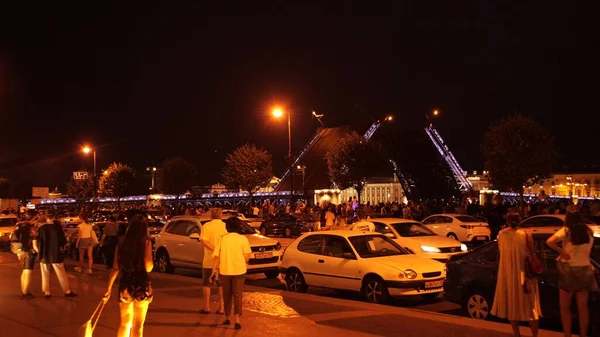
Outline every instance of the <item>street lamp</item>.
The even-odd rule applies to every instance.
[[[155,167],[147,167],[146,170],[151,173],[152,181],[150,190],[151,189],[154,193],[155,185],[155,174],[157,170],[157,168]]]
[[[87,145],[82,148],[82,152],[85,154],[89,154],[91,151],[93,154],[93,169],[94,189],[94,194],[98,193],[97,192],[97,187],[96,182],[97,184],[96,173],[96,166],[97,168],[96,162],[97,164],[96,157],[96,151],[95,149]]]
[[[289,163],[290,185],[290,203],[293,204],[293,195],[294,191],[293,184],[293,168],[292,151],[291,128],[291,113],[287,112],[288,136],[288,157]],[[281,118],[284,113],[283,109],[279,107],[275,107],[272,112],[272,115],[276,118]]]

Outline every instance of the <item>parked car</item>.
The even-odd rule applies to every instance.
[[[447,264],[447,277],[444,283],[444,297],[451,302],[459,304],[466,315],[476,319],[489,319],[494,298],[498,269],[499,254],[497,240],[479,247],[463,256],[453,258]],[[548,247],[545,242],[552,234],[533,234],[536,251],[545,266],[545,270],[539,278],[539,287],[542,312],[544,320],[560,320],[558,277],[558,271],[556,267],[557,252]],[[600,282],[600,239],[596,236],[591,257],[597,280]],[[590,304],[592,310],[590,323],[594,324],[594,316],[596,325],[595,329],[599,329],[600,317],[600,299],[597,294],[592,294]],[[577,306],[573,305],[573,309],[575,312]]]
[[[263,236],[272,235],[281,235],[285,237],[297,237],[303,234],[302,233],[314,231],[317,226],[317,222],[311,217],[307,215],[297,214],[280,213],[264,221],[260,226],[260,232]]]
[[[354,291],[361,292],[367,301],[377,303],[386,302],[390,297],[416,296],[437,297],[442,291],[442,287],[445,276],[444,264],[430,259],[411,254],[390,238],[382,234],[378,233],[343,230],[333,230],[324,232],[306,233],[289,245],[286,249],[282,258],[281,273],[285,279],[288,291],[304,292],[311,286]]]
[[[0,215],[0,247],[6,247],[10,246],[11,238],[11,234],[14,230],[19,220],[16,215],[12,214],[7,215]]]
[[[424,219],[422,223],[434,232],[440,235],[454,239],[458,241],[467,243],[472,242],[486,242],[491,240],[491,232],[488,224],[476,218],[467,215],[455,214],[440,214],[430,216]]]
[[[520,228],[531,233],[539,233],[552,234],[556,232],[562,228],[565,224],[566,214],[548,214],[546,215],[539,215],[530,217],[522,221],[520,225],[519,224]],[[600,235],[600,226],[592,221],[588,215],[585,219],[587,225],[593,230],[595,234]]]
[[[210,220],[196,216],[176,216],[169,220],[167,224],[161,228],[161,232],[157,235],[155,245],[155,258],[158,271],[162,273],[172,273],[175,268],[184,268],[201,269],[204,252],[204,247],[200,241],[200,235],[203,225]],[[236,217],[231,217],[225,221],[239,221],[241,229],[239,233],[247,237],[251,247],[253,255],[248,263],[248,274],[264,273],[267,278],[277,278],[279,274],[279,267],[281,252],[281,244],[277,241],[258,234],[244,221]]]
[[[446,262],[451,256],[467,253],[467,246],[451,238],[439,235],[434,232],[422,224],[416,221],[408,219],[390,218],[378,218],[369,220],[375,225],[375,231],[384,234],[392,239],[401,246],[409,251],[410,253],[442,262]]]

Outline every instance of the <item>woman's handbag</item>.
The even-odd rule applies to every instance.
[[[97,307],[92,315],[88,321],[80,327],[77,337],[93,337],[93,333],[104,308],[107,302],[103,299]]]
[[[95,246],[99,245],[99,241],[95,231],[92,228],[91,236],[94,247]]]
[[[542,262],[535,253],[535,249],[532,236],[526,232],[527,256],[525,260],[525,273],[526,277],[531,279],[540,276],[544,271],[544,266]]]

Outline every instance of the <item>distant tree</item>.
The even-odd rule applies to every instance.
[[[164,161],[157,171],[156,174],[156,187],[160,193],[181,195],[187,192],[195,182],[197,171],[194,165],[182,157],[173,157]]]
[[[7,198],[10,196],[11,192],[11,185],[10,181],[6,178],[2,177],[0,177],[0,198]]]
[[[510,191],[520,193],[521,211],[523,213],[523,200],[524,186],[538,184],[552,177],[552,173],[557,161],[557,155],[554,145],[554,139],[547,130],[530,117],[519,114],[515,114],[504,118],[493,125],[485,135],[482,149],[485,162],[485,167],[489,172],[490,183],[498,190]]]
[[[101,194],[105,196],[120,197],[131,195],[135,188],[135,183],[134,170],[129,166],[125,164],[115,162],[109,166],[106,170],[104,170],[99,182],[99,190]]]
[[[90,199],[94,196],[95,188],[93,177],[90,176],[86,179],[73,179],[73,177],[67,182],[66,187],[67,195],[70,197],[75,199],[78,205],[78,208],[82,206],[86,201]]]
[[[254,145],[250,144],[245,144],[226,156],[225,161],[225,165],[222,171],[222,175],[225,185],[231,188],[240,189],[249,192],[249,205],[253,205],[253,197],[254,193],[264,186],[268,184],[273,177],[272,164],[272,157],[267,151],[262,148],[258,148]]]
[[[367,140],[363,137],[353,131],[337,141],[329,150],[326,154],[325,158],[327,162],[329,175],[330,179],[341,189],[354,188],[357,192],[360,204],[361,194],[369,177],[378,172],[383,163],[380,151],[376,144]]]

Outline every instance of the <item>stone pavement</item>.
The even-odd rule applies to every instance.
[[[288,337],[321,335],[353,337],[374,336],[470,336],[507,337],[512,336],[509,324],[476,321],[471,319],[411,309],[386,306],[304,294],[297,294],[279,290],[247,286],[244,293],[244,313],[242,317],[242,329],[238,331],[220,324],[224,318],[215,314],[201,315],[197,314],[201,301],[201,280],[182,276],[153,274],[153,284],[155,291],[155,299],[150,307],[145,327],[145,337],[212,336],[262,336],[279,335]],[[33,275],[32,291],[37,297],[32,300],[20,300],[19,295],[19,284],[20,266],[11,253],[0,253],[0,337],[17,335],[22,337],[33,336],[47,337],[51,336],[66,337],[75,336],[78,329],[89,317],[105,292],[107,272],[98,270],[91,275],[76,273],[68,266],[70,285],[80,296],[75,299],[65,299],[62,295],[56,277],[52,274],[51,283],[54,296],[51,300],[44,300],[40,290],[40,275],[38,265]],[[119,320],[119,314],[115,288],[113,296],[101,318],[94,336],[115,336]],[[544,331],[539,336],[563,336],[559,333]],[[523,327],[522,334],[528,337],[529,331]],[[215,302],[212,310],[216,310]]]

